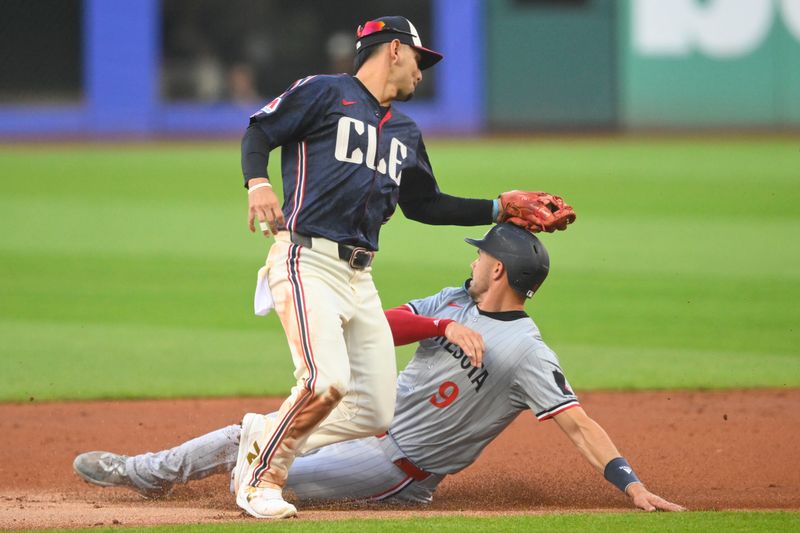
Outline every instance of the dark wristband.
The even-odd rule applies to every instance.
[[[604,474],[605,479],[617,487],[624,493],[630,484],[640,481],[626,459],[622,457],[613,458],[605,467]]]

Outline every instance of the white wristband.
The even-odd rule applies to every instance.
[[[267,187],[272,188],[272,186],[270,182],[263,182],[257,184],[253,186],[248,188],[248,194],[260,188]]]

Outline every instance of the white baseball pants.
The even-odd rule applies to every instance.
[[[327,240],[314,238],[310,248],[292,244],[288,232],[280,232],[270,250],[266,263],[268,281],[275,307],[287,337],[294,364],[296,384],[280,409],[271,430],[252,449],[257,455],[242,481],[255,486],[283,486],[295,456],[331,443],[382,433],[387,429],[393,415],[395,398],[396,363],[391,332],[369,269],[356,270],[339,258],[337,244]]]

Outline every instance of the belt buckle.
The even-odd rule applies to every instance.
[[[369,267],[374,257],[374,252],[362,247],[354,247],[348,263],[351,268],[361,270]],[[363,261],[362,258],[366,258]]]

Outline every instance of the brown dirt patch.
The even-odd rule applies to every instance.
[[[217,476],[176,489],[168,499],[149,502],[124,489],[102,489],[83,483],[72,473],[71,462],[76,454],[97,448],[130,454],[159,449],[240,419],[247,410],[269,411],[277,408],[279,400],[242,399],[0,404],[0,431],[5,437],[0,448],[0,529],[245,521],[227,490],[227,477]],[[800,456],[795,445],[800,440],[800,390],[697,392],[583,393],[582,405],[607,431],[652,491],[695,510],[726,509],[800,509]],[[371,517],[396,517],[447,514],[500,514],[630,509],[626,498],[591,469],[553,422],[540,423],[530,414],[523,414],[484,453],[476,464],[443,482],[431,507],[408,509],[350,504],[327,507],[301,507],[301,519]]]

